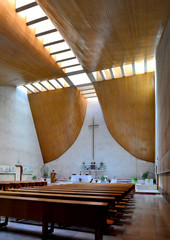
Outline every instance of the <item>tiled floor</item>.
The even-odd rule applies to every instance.
[[[124,216],[123,216],[118,225],[114,226],[114,231],[110,231],[110,235],[104,235],[104,240],[161,240],[170,240],[170,205],[166,201],[161,195],[135,195],[132,201],[131,205]],[[10,221],[6,229],[7,230],[0,230],[0,240],[41,240],[41,227],[39,226],[22,224],[11,222]],[[94,234],[90,233],[59,229],[55,229],[54,234],[48,239],[59,240],[94,240]]]

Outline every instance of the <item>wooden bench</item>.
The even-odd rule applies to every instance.
[[[42,186],[46,186],[47,184],[47,182],[39,181],[0,181],[0,190],[4,190],[5,191],[10,188],[18,188],[16,189],[23,187],[27,187]]]
[[[108,207],[108,203],[99,202],[67,200],[36,198],[22,197],[14,196],[0,195],[0,215],[6,217],[6,222],[5,220],[4,226],[8,224],[7,218],[11,217],[30,220],[42,221],[42,239],[44,239],[48,233],[53,231],[54,223],[63,224],[74,226],[78,226],[91,228],[95,229],[95,240],[103,240],[103,232],[106,225]],[[48,224],[51,223],[51,229],[48,229]]]
[[[83,201],[87,201],[102,202],[107,202],[110,206],[114,206],[115,197],[105,196],[95,196],[89,195],[91,196],[86,195],[82,195],[62,194],[56,194],[54,193],[52,194],[47,191],[46,193],[42,193],[35,191],[26,191],[18,190],[18,189],[16,190],[0,191],[0,196],[11,196],[28,197],[40,198],[57,199],[75,200]]]

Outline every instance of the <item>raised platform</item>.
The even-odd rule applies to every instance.
[[[137,193],[141,194],[139,193],[144,194],[142,193],[151,194],[160,194],[160,193],[157,189],[157,185],[156,184],[150,185],[142,185],[136,184],[135,187],[135,193]]]

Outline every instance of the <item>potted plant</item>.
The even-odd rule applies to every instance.
[[[133,179],[132,177],[132,183],[136,183],[135,184],[138,182],[138,178],[134,177]]]
[[[103,174],[101,177],[101,182],[104,182],[105,180],[105,178]]]
[[[104,163],[102,162],[100,162],[100,167],[101,169],[104,165]]]
[[[69,181],[71,181],[71,176],[67,177],[69,178]]]
[[[86,170],[86,166],[84,161],[82,162],[83,166],[83,169]]]
[[[44,172],[44,176],[42,177],[44,177],[44,181],[46,181],[48,176],[48,173]]]
[[[109,179],[108,177],[107,180],[110,184],[111,180],[110,177]]]
[[[37,178],[38,177],[34,175],[32,178],[32,179],[34,182]]]
[[[142,177],[144,180],[148,178],[149,176],[149,172],[148,171],[146,172],[142,175]]]
[[[82,180],[82,178],[79,178],[79,182],[83,181]]]

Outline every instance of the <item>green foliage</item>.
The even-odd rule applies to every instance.
[[[148,171],[146,172],[142,175],[142,177],[144,180],[148,178],[149,178],[149,172]]]
[[[44,172],[44,177],[43,175],[44,178],[48,177],[48,173]]]
[[[69,176],[69,180],[71,180],[71,176]]]
[[[138,182],[138,178],[134,177],[133,179],[132,177],[132,183],[136,183],[135,184]]]
[[[104,163],[102,162],[100,162],[100,166],[103,167]]]
[[[34,175],[32,178],[32,180],[36,180],[37,178],[38,177]]]
[[[105,179],[104,175],[101,176],[101,181],[103,182]]]

